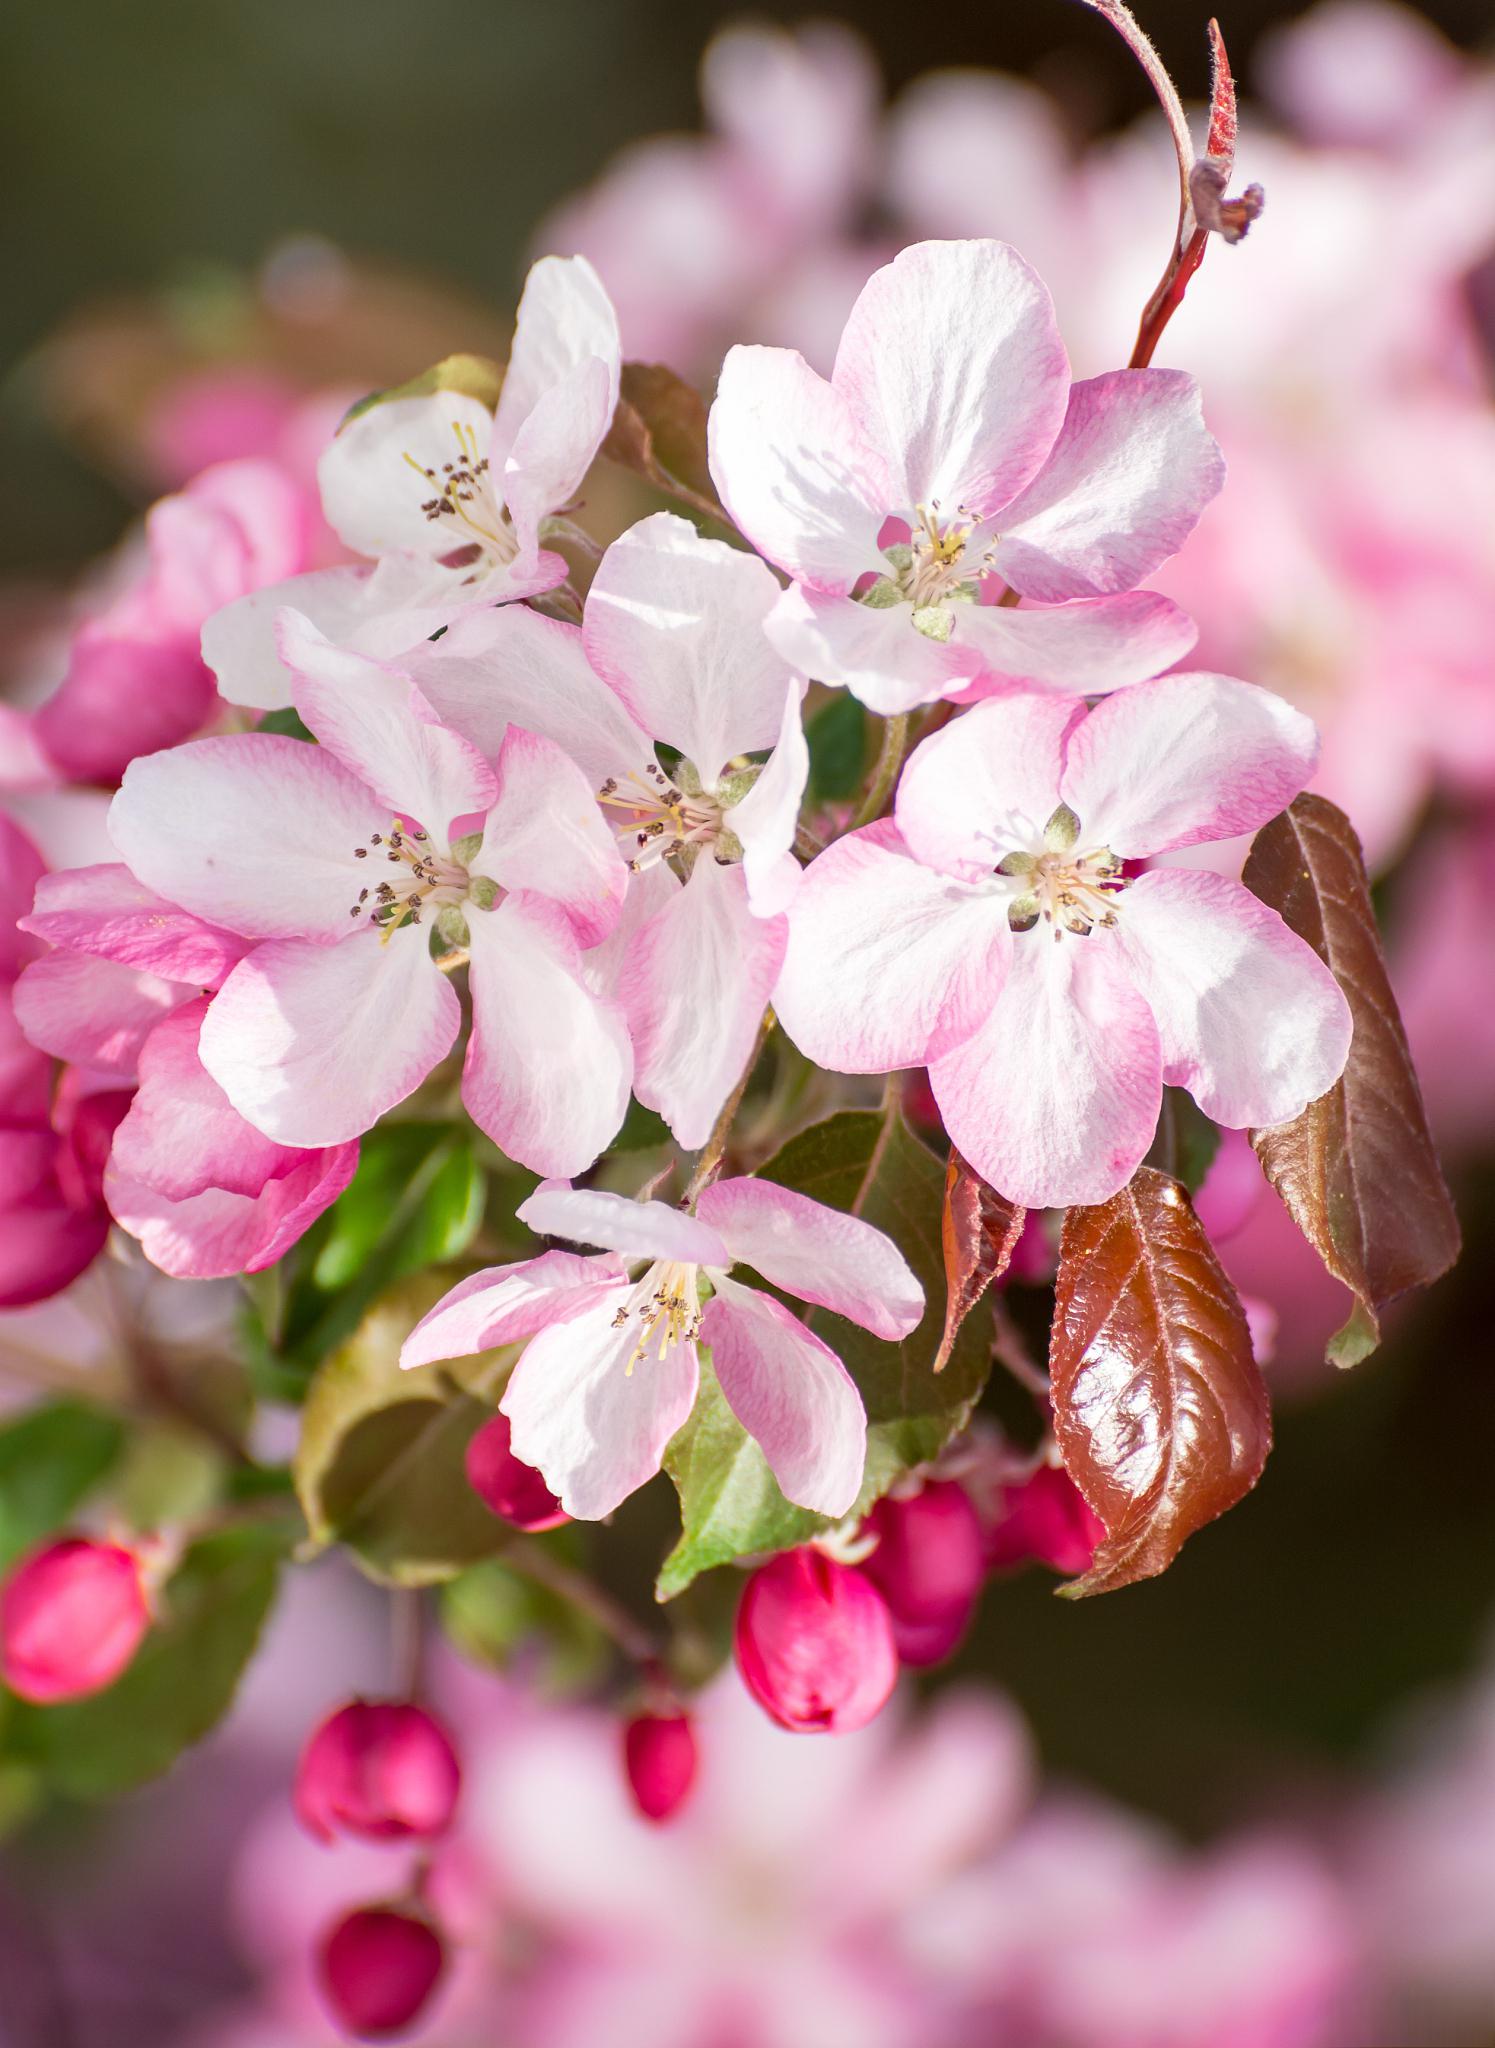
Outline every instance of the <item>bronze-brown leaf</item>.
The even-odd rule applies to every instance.
[[[1377,1347],[1380,1313],[1394,1298],[1443,1274],[1459,1254],[1460,1228],[1433,1145],[1410,1053],[1385,966],[1358,840],[1345,814],[1321,796],[1305,794],[1256,836],[1242,880],[1326,961],[1350,1003],[1355,1029],[1347,1066],[1339,1082],[1289,1124],[1250,1134],[1263,1169],[1328,1270],[1356,1295],[1355,1310],[1327,1346],[1330,1361],[1348,1367]]]
[[[1164,1571],[1189,1535],[1239,1501],[1259,1477],[1271,1442],[1271,1417],[1266,1388],[1255,1362],[1244,1312],[1181,1185],[1156,1169],[1141,1167],[1126,1188],[1102,1205],[1069,1209],[1063,1231],[1049,1359],[1055,1434],[1066,1468],[1107,1531],[1086,1574],[1061,1590],[1072,1598],[1112,1590]]]
[[[631,362],[623,364],[618,406],[601,452],[606,458],[631,471],[704,518],[729,524],[710,479],[706,450],[707,408],[699,393],[666,366]]]
[[[1026,1211],[997,1192],[952,1147],[946,1172],[942,1212],[942,1237],[947,1296],[944,1330],[932,1370],[942,1371],[964,1320],[990,1286],[1004,1275],[1024,1226]]]

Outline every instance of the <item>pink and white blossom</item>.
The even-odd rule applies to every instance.
[[[411,1092],[451,1050],[461,1025],[461,1002],[429,946],[442,919],[468,953],[474,1022],[465,1059],[463,1097],[474,1120],[508,1152],[537,1170],[581,1170],[613,1135],[625,1109],[632,1063],[621,1016],[585,984],[581,948],[604,935],[617,915],[626,873],[581,773],[547,741],[517,729],[507,733],[494,764],[440,722],[406,675],[330,644],[307,620],[288,612],[279,644],[293,671],[296,708],[321,745],[261,733],[206,740],[132,764],[110,813],[114,841],[138,881],[249,943],[202,1020],[201,1063],[240,1115],[263,1135],[289,1147],[336,1147],[354,1139]]]
[[[283,606],[295,606],[333,640],[375,655],[396,655],[474,606],[508,602],[551,589],[566,578],[566,562],[542,546],[544,521],[570,504],[602,442],[617,404],[622,363],[616,317],[594,270],[584,257],[546,257],[532,268],[521,299],[512,350],[495,411],[457,388],[378,399],[352,411],[323,455],[319,469],[324,516],[344,544],[370,564],[328,569],[273,586],[219,612],[204,629],[203,648],[223,695],[235,703],[275,709],[294,701],[290,676],[277,657],[274,619]]]
[[[1178,371],[1120,371],[1074,385],[1046,287],[1013,249],[995,241],[916,244],[871,278],[851,314],[828,382],[791,350],[735,347],[725,361],[710,422],[711,471],[726,505],[752,542],[794,579],[767,625],[773,644],[800,671],[847,684],[875,710],[896,713],[986,678],[1101,691],[1158,673],[1193,645],[1194,627],[1170,602],[1134,587],[1181,545],[1223,479],[1220,456],[1202,421],[1197,385]],[[1011,609],[1004,592],[1035,600],[1037,608]]]
[[[738,1261],[797,1298],[827,1308],[890,1342],[908,1335],[923,1315],[923,1291],[893,1242],[869,1224],[767,1181],[739,1177],[703,1189],[693,1215],[660,1203],[546,1182],[520,1207],[519,1218],[540,1233],[605,1248],[592,1258],[555,1251],[513,1265],[488,1269],[461,1283],[415,1327],[401,1354],[407,1368],[530,1338],[499,1405],[510,1421],[514,1454],[539,1470],[568,1513],[582,1519],[602,1519],[659,1469],[666,1446],[691,1413],[699,1384],[698,1340],[709,1346],[722,1393],[746,1431],[756,1439],[787,1498],[831,1517],[845,1515],[861,1490],[867,1423],[856,1385],[832,1350],[775,1299],[729,1277]]]
[[[790,911],[791,938],[774,1004],[787,1032],[813,1060],[838,1072],[877,1072],[924,1063],[950,1139],[992,1184],[1029,1208],[1101,1202],[1125,1184],[1152,1141],[1164,1083],[1186,1087],[1212,1119],[1230,1128],[1285,1123],[1334,1083],[1346,1060],[1352,1027],[1347,1002],[1319,957],[1241,885],[1202,868],[1134,866],[1152,856],[1255,830],[1286,806],[1312,773],[1317,744],[1311,723],[1275,696],[1223,676],[1179,675],[1117,693],[1088,713],[1079,699],[1024,695],[985,702],[919,746],[905,769],[892,818],[846,836],[809,866]]]

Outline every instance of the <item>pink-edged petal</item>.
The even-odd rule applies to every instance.
[[[726,813],[726,822],[744,848],[742,864],[750,907],[757,918],[772,917],[787,908],[797,890],[801,871],[792,851],[809,770],[809,752],[803,729],[801,685],[795,680],[788,685],[775,748],[747,795]]]
[[[923,1289],[893,1240],[864,1221],[764,1179],[736,1178],[716,1182],[703,1191],[697,1205],[698,1216],[719,1232],[735,1263],[749,1265],[774,1286],[849,1319],[888,1342],[906,1337],[921,1321],[925,1304]]]
[[[577,1189],[562,1181],[545,1182],[516,1210],[517,1217],[538,1235],[561,1237],[575,1243],[594,1245],[630,1259],[661,1259],[696,1265],[728,1266],[732,1260],[719,1234],[709,1224],[681,1210],[657,1201],[640,1201],[604,1190]]]
[[[1084,711],[1083,699],[1021,693],[980,702],[916,748],[906,765],[897,792],[895,815],[898,829],[914,857],[929,866],[972,883],[989,876],[1006,853],[1041,846],[1045,825],[1058,805],[1065,732]]]
[[[951,1141],[990,1183],[1010,1199],[1032,1209],[1100,1203],[1125,1185],[1152,1141],[1161,1101],[1162,1056],[1151,1010],[1130,977],[1125,957],[1106,932],[1054,942],[1048,925],[1018,937],[1007,982],[987,1021],[963,1045],[930,1065],[931,1085]]]
[[[980,516],[1006,505],[1038,472],[1063,424],[1069,385],[1069,366],[1048,292],[1032,268],[1008,244],[974,240],[914,244],[873,275],[856,301],[837,352],[832,384],[886,463],[895,494],[887,507],[904,511],[935,502],[949,516],[964,508]]]
[[[290,938],[260,946],[234,969],[214,999],[200,1037],[201,1061],[241,1115],[264,1134],[290,1146],[331,1146],[357,1138],[413,1090],[450,1050],[460,1026],[461,1008],[455,992],[430,959],[424,927],[404,927],[387,938],[366,927],[330,946]]]
[[[540,523],[550,514],[564,509],[575,496],[606,433],[616,402],[616,376],[610,383],[608,366],[595,358],[573,370],[563,381],[545,391],[519,428],[507,458],[499,487],[508,509],[518,547],[514,565],[522,575],[539,562]]]
[[[1091,694],[1113,690],[1156,675],[1188,652],[1199,637],[1194,621],[1172,601],[1153,592],[1137,591],[1046,607],[981,604],[956,607],[952,649],[959,642],[965,672],[983,674],[1000,682],[1024,682],[1069,693]]]
[[[113,1161],[105,1174],[105,1195],[116,1221],[139,1240],[150,1262],[173,1277],[195,1279],[220,1278],[262,1270],[279,1260],[348,1186],[359,1160],[356,1143],[299,1153],[297,1164],[252,1196],[212,1188],[178,1201],[127,1177]]]
[[[360,654],[334,645],[303,615],[287,609],[276,628],[281,658],[292,674],[295,707],[318,741],[378,797],[388,811],[406,816],[444,840],[453,819],[486,810],[497,792],[494,772],[472,744],[444,726],[409,678]]]
[[[736,524],[769,559],[792,575],[826,591],[845,592],[864,572],[879,567],[877,541],[884,519],[895,503],[884,464],[868,445],[845,400],[793,350],[738,345],[726,354],[709,420],[708,438],[711,475]]]
[[[595,790],[610,776],[626,773],[653,758],[651,746],[616,696],[588,665],[581,629],[516,604],[474,613],[458,621],[442,639],[407,656],[402,664],[441,718],[491,759],[499,753],[507,726],[516,724],[557,744],[576,761]]]
[[[497,792],[485,820],[481,848],[470,864],[470,872],[491,878],[506,890],[529,890],[553,900],[564,909],[584,947],[600,942],[616,924],[627,886],[628,870],[586,775],[554,742],[511,725],[506,732],[496,763]]]
[[[195,995],[194,988],[93,956],[57,952],[30,965],[19,978],[12,993],[16,1019],[29,1043],[59,1059],[119,1078],[133,1078],[145,1039],[172,1010]]]
[[[576,372],[600,361],[603,371],[600,424],[595,426],[595,440],[577,475],[577,484],[606,432],[616,406],[621,368],[621,343],[616,313],[594,268],[584,257],[546,256],[530,267],[519,304],[510,356],[487,448],[493,476],[501,475],[525,422],[549,393],[559,387],[569,388]]]
[[[1140,876],[1120,901],[1117,929],[1108,938],[1123,951],[1129,972],[1154,1014],[1162,1047],[1165,1082],[1186,1088],[1209,1117],[1231,1128],[1266,1127],[1292,1120],[1336,1082],[1346,1062],[1353,1026],[1348,1004],[1334,977],[1314,951],[1241,884],[1211,872],[1167,867]]]
[[[293,1162],[296,1155],[247,1124],[203,1067],[198,1052],[199,1034],[210,1003],[205,997],[175,1010],[155,1028],[142,1046],[138,1064],[139,1085],[130,1108],[115,1133],[111,1159],[122,1175],[178,1202],[213,1187],[238,1195],[254,1196]]]
[[[1181,371],[1151,368],[1117,371],[1073,385],[1063,428],[1041,471],[1019,498],[1003,510],[993,560],[996,572],[1025,596],[1048,603],[1133,589],[1179,549],[1224,481],[1224,457],[1204,424],[1199,387],[1193,377]]]
[[[564,912],[543,898],[523,893],[508,897],[495,911],[468,910],[473,1025],[464,1066],[463,1099],[472,1118],[512,1160],[543,1174],[573,1174],[588,1167],[615,1135],[626,1110],[632,1074],[632,1056],[623,1019],[615,1004],[597,996],[583,978],[581,951]]]
[[[535,1259],[484,1269],[456,1285],[416,1325],[401,1348],[400,1365],[406,1369],[468,1356],[525,1338],[557,1322],[566,1321],[596,1305],[599,1288],[612,1294],[627,1281],[627,1266],[614,1256],[585,1257],[552,1249]]]
[[[1312,721],[1273,693],[1226,676],[1193,673],[1169,676],[1109,698],[1073,730],[1067,744],[1062,794],[1081,819],[1085,836],[1130,859],[1254,831],[1283,810],[1309,781],[1318,757],[1318,736]]]
[[[109,811],[109,829],[116,848],[136,878],[189,911],[251,938],[342,935],[360,885],[355,849],[389,821],[377,797],[325,748],[279,735],[249,734],[206,739],[132,762]]]
[[[251,943],[178,907],[135,879],[123,864],[108,864],[67,870],[40,879],[31,916],[21,920],[21,928],[64,950],[85,953],[206,989],[216,986],[247,951]]]
[[[201,630],[202,658],[215,677],[220,694],[232,703],[259,709],[279,709],[291,706],[291,677],[279,657],[275,639],[275,621],[284,607],[293,606],[338,644],[349,644],[369,619],[374,575],[364,566],[342,565],[310,572],[253,591],[221,607],[206,619]]]
[[[773,999],[776,1013],[791,1039],[811,1060],[834,1071],[879,1073],[920,1063],[959,1043],[978,1027],[998,997],[1013,946],[1004,901],[916,862],[892,821],[885,821],[840,839],[805,870],[789,913],[790,939]]]
[[[468,461],[473,447],[481,454],[487,451],[492,425],[490,413],[480,402],[455,391],[375,402],[345,422],[319,459],[318,472],[324,515],[347,548],[371,558],[402,551],[438,557],[460,543],[450,520],[430,518],[422,507],[438,494],[444,465]]]
[[[861,1396],[841,1361],[784,1306],[766,1295],[721,1276],[714,1276],[715,1293],[704,1312],[702,1329],[724,1397],[743,1428],[759,1444],[784,1496],[801,1507],[839,1519],[849,1512],[861,1488],[866,1452],[866,1417]]]
[[[628,1299],[627,1287],[607,1291],[598,1302],[571,1321],[542,1332],[527,1346],[498,1405],[511,1422],[511,1448],[515,1457],[538,1470],[570,1516],[593,1521],[609,1514],[660,1469],[666,1445],[689,1416],[697,1392],[699,1371],[696,1347],[689,1341],[676,1344],[660,1357],[651,1347],[628,1369],[638,1338],[634,1322],[616,1326],[617,1309]]]
[[[783,918],[759,919],[750,910],[742,867],[720,865],[703,849],[685,888],[637,932],[620,973],[619,992],[636,1052],[635,1095],[665,1118],[681,1145],[692,1150],[705,1143],[718,1111],[743,1071],[780,969],[788,936]]]
[[[208,723],[216,704],[212,678],[199,656],[194,633],[123,634],[102,623],[85,627],[73,641],[67,674],[59,688],[33,715],[33,730],[56,768],[73,781],[115,782],[133,758],[181,743]]]
[[[761,559],[721,542],[705,539],[683,518],[664,511],[637,523],[609,547],[599,564],[587,598],[583,643],[592,666],[611,686],[644,731],[687,756],[709,787],[732,757],[771,745],[780,731],[789,671],[764,638],[763,624],[779,595],[779,584]]]
[[[829,594],[795,584],[782,593],[764,627],[773,648],[797,671],[827,683],[844,685],[866,706],[884,716],[899,714],[934,700],[984,672],[983,652],[956,631],[945,644],[928,637],[913,627],[911,606],[872,607],[843,595]],[[960,614],[974,607],[955,607]]]

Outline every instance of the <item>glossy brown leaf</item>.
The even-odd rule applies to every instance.
[[[706,451],[707,408],[699,393],[665,365],[625,362],[622,371],[619,402],[601,453],[608,459],[628,469],[704,517],[726,523],[727,517],[717,498],[709,474]]]
[[[1405,1035],[1385,967],[1358,840],[1345,814],[1321,796],[1304,795],[1257,835],[1243,873],[1245,884],[1318,952],[1334,973],[1350,1004],[1355,1027],[1348,1063],[1339,1082],[1292,1123],[1250,1134],[1267,1176],[1325,1265],[1356,1296],[1355,1310],[1327,1346],[1330,1361],[1348,1367],[1377,1347],[1382,1309],[1399,1295],[1435,1279],[1453,1263],[1460,1246],[1459,1224],[1435,1153]]]
[[[932,1369],[938,1372],[944,1367],[962,1324],[989,1287],[1004,1275],[1025,1223],[1026,1211],[997,1192],[952,1147],[946,1172],[942,1212],[942,1241],[947,1293],[944,1329]]]
[[[1255,1363],[1244,1312],[1180,1183],[1154,1169],[1142,1166],[1125,1189],[1102,1205],[1068,1210],[1063,1231],[1049,1359],[1054,1428],[1066,1469],[1107,1530],[1086,1575],[1062,1589],[1071,1598],[1116,1589],[1165,1570],[1189,1535],[1239,1501],[1258,1479],[1271,1443],[1267,1390]]]

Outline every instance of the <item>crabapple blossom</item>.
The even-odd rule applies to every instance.
[[[646,1820],[665,1822],[677,1813],[689,1797],[696,1778],[699,1760],[693,1721],[685,1712],[665,1713],[646,1710],[629,1719],[622,1733],[626,1776],[635,1805]]]
[[[361,2039],[382,2039],[402,2032],[417,2019],[435,1992],[446,1965],[445,1945],[437,1928],[425,1913],[392,1905],[360,1907],[344,1916],[324,1935],[319,1960],[324,1995],[341,2025]]]
[[[138,1553],[120,1544],[73,1537],[47,1544],[14,1567],[0,1591],[0,1677],[17,1696],[42,1705],[87,1697],[111,1685],[131,1663],[152,1621]]]
[[[622,1019],[583,982],[581,946],[603,937],[616,917],[627,874],[580,772],[546,740],[511,729],[493,764],[443,725],[404,673],[335,647],[307,621],[289,612],[280,632],[300,714],[321,745],[264,733],[205,740],[132,764],[110,811],[111,833],[134,876],[175,903],[252,943],[216,993],[199,1037],[202,1064],[239,1113],[263,1135],[293,1147],[332,1147],[352,1140],[412,1091],[454,1045],[462,1006],[429,946],[434,926],[467,950],[474,1017],[462,1085],[472,1119],[513,1157],[538,1170],[580,1170],[614,1134],[626,1106],[631,1063]]]
[[[464,1467],[469,1484],[492,1512],[520,1529],[534,1534],[558,1526],[569,1519],[539,1473],[515,1457],[510,1446],[510,1424],[506,1415],[495,1414],[474,1433],[465,1454]]]
[[[899,1658],[907,1666],[938,1664],[953,1651],[970,1622],[985,1574],[982,1531],[977,1512],[965,1488],[955,1479],[931,1478],[916,1492],[905,1495],[897,1489],[876,1502],[863,1523],[863,1531],[877,1542],[859,1568],[882,1594],[890,1611]]]
[[[1336,1081],[1349,1051],[1351,1012],[1332,974],[1309,946],[1245,889],[1217,873],[1180,866],[1134,867],[1152,856],[1257,829],[1291,800],[1311,774],[1316,748],[1311,722],[1269,693],[1220,676],[1178,675],[1118,692],[1088,712],[1078,699],[1027,695],[987,701],[920,745],[904,770],[892,818],[848,835],[810,864],[790,911],[791,940],[773,1003],[786,1031],[817,1063],[842,1072],[877,1072],[924,1063],[950,1139],[993,1187],[1030,1208],[1101,1202],[1125,1185],[1152,1141],[1164,1082],[1185,1087],[1213,1120],[1232,1128],[1286,1123]]]
[[[1127,370],[1073,384],[1048,293],[1034,271],[1005,243],[917,243],[872,277],[852,310],[828,383],[791,350],[734,347],[724,365],[709,425],[712,475],[738,526],[793,579],[766,627],[776,648],[801,672],[845,683],[875,710],[893,714],[982,680],[1012,678],[1069,690],[1102,691],[1158,673],[1193,645],[1194,627],[1170,602],[1134,587],[1182,544],[1223,479],[1219,453],[1203,424],[1196,383],[1178,371]],[[1016,611],[996,601],[1006,589],[1040,606]]]
[[[592,1258],[552,1250],[535,1259],[479,1272],[457,1286],[417,1325],[401,1351],[407,1368],[530,1338],[499,1404],[510,1422],[514,1454],[540,1471],[569,1514],[599,1520],[658,1471],[666,1445],[692,1412],[699,1380],[697,1340],[709,1345],[722,1393],[791,1501],[827,1515],[845,1515],[860,1490],[865,1454],[866,1418],[855,1383],[833,1351],[775,1299],[728,1277],[739,1260],[778,1288],[839,1314],[888,1341],[906,1336],[923,1317],[923,1291],[893,1242],[867,1223],[765,1180],[719,1180],[701,1191],[694,1216],[659,1203],[545,1182],[516,1212],[535,1231],[606,1248]]]
[[[799,1732],[847,1733],[863,1727],[879,1713],[893,1690],[899,1667],[892,1616],[881,1594],[867,1577],[811,1546],[780,1553],[751,1575],[739,1604],[735,1634],[737,1668],[752,1695],[778,1725]]]
[[[433,645],[408,652],[401,664],[443,720],[485,754],[496,754],[511,723],[564,748],[592,783],[634,878],[618,929],[596,953],[591,972],[627,1017],[635,1054],[634,1093],[666,1118],[682,1146],[698,1148],[746,1062],[781,962],[787,932],[782,915],[800,871],[791,851],[809,766],[799,712],[805,684],[769,646],[762,630],[778,596],[775,580],[761,560],[698,534],[685,520],[663,512],[632,526],[605,552],[594,577],[581,630],[513,605],[463,620]],[[653,743],[662,742],[679,757],[666,773]],[[689,864],[683,884],[669,863]]]
[[[451,1824],[461,1782],[460,1766],[450,1736],[434,1716],[413,1702],[353,1700],[329,1716],[310,1737],[298,1767],[294,1793],[295,1811],[311,1833],[330,1844],[340,1832],[375,1841],[426,1840],[442,1834]]]
[[[324,515],[345,545],[373,565],[331,568],[279,583],[218,612],[203,630],[203,653],[230,702],[275,709],[293,702],[291,680],[276,654],[274,619],[288,605],[304,613],[334,640],[377,655],[396,655],[469,609],[534,596],[565,580],[566,562],[541,546],[543,521],[572,500],[609,427],[617,403],[621,362],[616,316],[590,263],[579,257],[546,257],[532,267],[520,303],[512,350],[495,411],[457,388],[379,398],[353,410],[322,457],[319,471]]]

